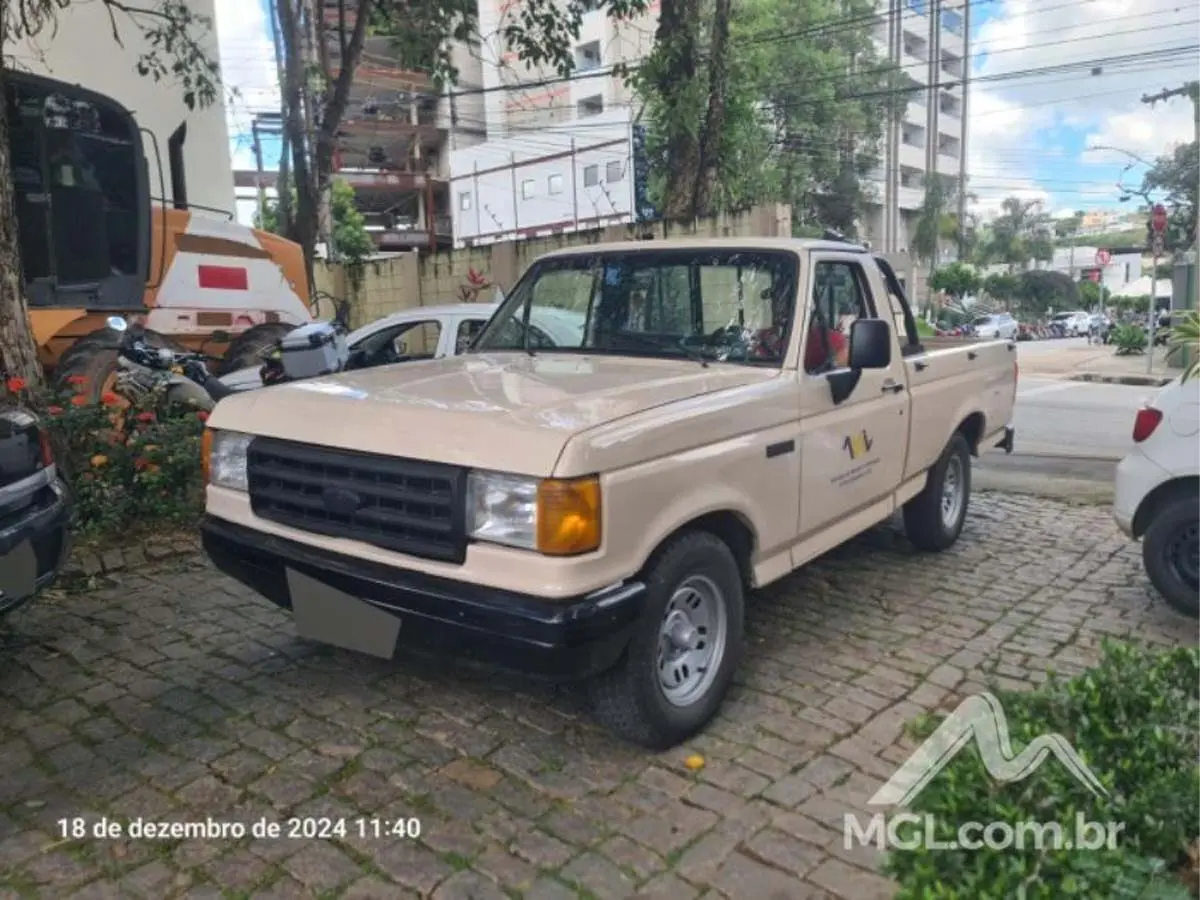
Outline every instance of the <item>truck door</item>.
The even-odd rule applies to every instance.
[[[828,373],[844,367],[850,327],[857,318],[881,318],[895,331],[886,298],[873,297],[863,258],[859,253],[814,253],[807,274],[809,299],[800,334],[801,444],[800,539],[853,514],[893,493],[902,480],[909,433],[909,401],[901,355],[897,343],[888,369],[864,370],[854,392],[840,404],[834,404],[828,381]]]

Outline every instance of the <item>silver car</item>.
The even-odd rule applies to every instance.
[[[972,332],[975,337],[986,339],[1003,339],[1010,340],[1015,339],[1020,326],[1010,313],[998,313],[979,317],[972,322]]]

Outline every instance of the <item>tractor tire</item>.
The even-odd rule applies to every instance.
[[[251,327],[234,338],[230,343],[224,355],[216,367],[215,373],[218,378],[238,370],[261,365],[263,353],[270,348],[282,337],[294,329],[294,326],[283,323],[263,323]]]
[[[54,370],[54,385],[60,391],[71,394],[81,393],[92,402],[99,402],[105,390],[105,384],[117,370],[117,352],[120,345],[121,336],[110,329],[104,328],[92,332],[77,340],[60,358]],[[150,347],[180,350],[181,346],[167,337],[156,332],[147,330],[144,335]],[[75,384],[71,379],[83,378],[83,383]]]

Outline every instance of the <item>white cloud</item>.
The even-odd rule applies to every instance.
[[[1005,195],[1043,198],[1051,208],[1076,208],[1116,201],[1115,176],[1126,159],[1116,154],[1086,154],[1070,160],[1063,156],[1064,128],[1085,132],[1085,146],[1104,142],[1150,158],[1167,151],[1175,142],[1192,139],[1191,103],[1184,97],[1153,109],[1140,101],[1141,96],[1195,77],[1198,54],[1120,62],[1102,62],[1109,58],[1192,45],[1197,40],[1200,5],[1183,0],[1003,0],[986,8],[998,12],[976,30],[973,47],[975,76],[984,78],[1031,69],[1081,64],[1069,71],[973,83],[969,103],[968,169],[981,211],[994,210]]]
[[[261,0],[214,0],[223,79],[227,87],[236,90],[236,95],[227,101],[234,169],[252,169],[255,163],[250,141],[250,126],[254,113],[266,110],[278,110],[280,97],[274,47],[267,18]]]

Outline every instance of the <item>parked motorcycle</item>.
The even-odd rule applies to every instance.
[[[211,411],[219,400],[236,392],[210,373],[207,365],[213,358],[201,353],[179,352],[164,348],[152,348],[146,341],[143,327],[118,317],[110,317],[106,323],[108,328],[122,335],[118,350],[118,369],[115,388],[118,393],[134,403],[159,392],[167,403],[188,405],[200,410]]]

